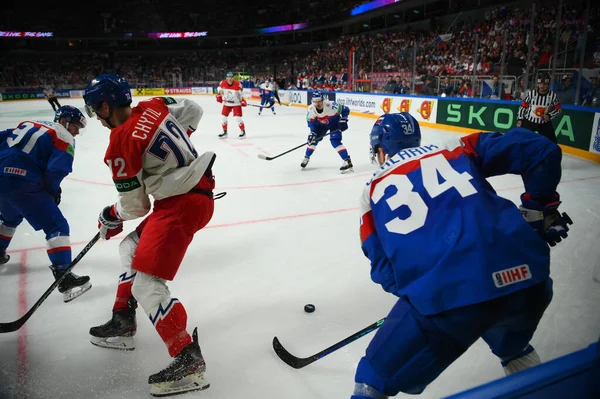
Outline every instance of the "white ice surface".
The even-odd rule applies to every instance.
[[[307,399],[350,398],[355,368],[372,335],[365,337],[303,369],[293,370],[278,359],[270,346],[275,334],[293,354],[308,357],[385,316],[396,300],[369,280],[369,263],[360,250],[358,196],[374,167],[369,163],[368,136],[373,120],[353,116],[343,141],[354,161],[354,174],[340,175],[341,160],[326,140],[320,144],[305,172],[300,170],[303,149],[269,162],[256,158],[258,153],[278,154],[305,141],[307,132],[303,108],[276,106],[277,116],[266,110],[258,117],[258,108],[244,108],[248,139],[239,141],[235,124],[231,120],[229,140],[220,140],[220,105],[211,97],[193,97],[206,110],[197,132],[191,137],[199,152],[212,149],[218,155],[214,170],[218,191],[226,191],[228,196],[217,201],[214,217],[207,228],[197,233],[170,290],[187,307],[189,332],[197,325],[211,388],[183,396],[207,399]],[[149,398],[147,377],[168,365],[171,360],[157,333],[142,312],[138,312],[137,349],[132,352],[117,352],[90,345],[88,328],[106,322],[110,316],[120,269],[117,239],[98,242],[73,271],[90,276],[93,287],[87,294],[65,305],[60,294],[54,292],[20,331],[0,335],[0,398]],[[600,266],[600,165],[565,154],[562,181],[558,189],[563,199],[562,210],[568,212],[574,221],[569,239],[552,249],[552,276],[554,280],[554,298],[532,342],[543,360],[549,360],[585,347],[596,340],[600,332],[600,285],[591,278]],[[61,209],[70,223],[74,257],[96,233],[97,214],[117,197],[103,158],[109,135],[97,120],[91,120],[83,136],[78,137],[73,173],[64,181]],[[0,322],[12,321],[29,308],[52,282],[43,234],[24,223],[18,229],[9,250],[12,260],[0,268]],[[424,391],[422,398],[440,398],[504,376],[502,367],[480,340]],[[54,117],[47,101],[0,102],[0,129],[13,127],[22,120]],[[501,195],[517,202],[523,186],[518,176],[508,175],[491,180]],[[423,129],[423,143],[455,133]],[[59,102],[84,108],[82,100],[62,98]],[[309,315],[302,310],[306,303],[316,304],[316,311]],[[136,220],[125,223],[125,234],[136,226]]]

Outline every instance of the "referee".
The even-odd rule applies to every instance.
[[[552,142],[557,143],[557,140],[551,120],[557,116],[562,112],[561,105],[556,94],[549,90],[550,77],[548,74],[544,74],[537,79],[538,88],[528,92],[522,101],[518,111],[517,120],[517,125],[530,130],[535,131],[551,140]]]

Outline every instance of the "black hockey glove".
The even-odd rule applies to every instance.
[[[552,200],[543,205],[539,202],[531,198],[530,194],[524,193],[521,197],[522,204],[519,208],[525,219],[550,246],[554,246],[563,239],[567,238],[569,229],[568,225],[573,223],[569,216],[565,213],[560,213],[557,209],[561,203],[560,198],[558,193],[554,193]]]
[[[323,136],[321,136],[315,133],[316,132],[311,132],[308,137],[307,142],[308,145],[315,145],[322,140]]]
[[[342,132],[348,129],[348,118],[346,117],[341,117],[341,118],[339,121],[339,127]]]
[[[61,190],[60,186],[57,192],[54,196],[54,200],[57,206],[58,205],[59,205],[61,201],[62,188]]]

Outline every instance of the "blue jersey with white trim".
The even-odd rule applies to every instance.
[[[503,135],[499,133],[476,133],[442,145],[427,145],[403,150],[385,163],[366,185],[361,200],[361,224],[360,229],[363,253],[371,260],[371,278],[387,291],[407,298],[423,314],[428,315],[493,299],[539,283],[549,277],[549,246],[524,219],[514,203],[497,194],[485,178],[509,173],[522,175],[526,192],[538,198],[550,198],[560,180],[561,149],[549,140],[526,129],[516,128]]]
[[[58,123],[46,121],[23,121],[16,128],[0,131],[0,175],[22,178],[43,183],[46,191],[53,195],[57,193],[62,181],[72,170],[75,142],[73,137],[63,126]]]

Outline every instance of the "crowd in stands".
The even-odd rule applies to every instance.
[[[354,79],[374,79],[370,90],[406,94],[415,91],[423,94],[455,96],[513,98],[519,93],[526,67],[530,29],[531,8],[501,6],[482,11],[482,18],[460,20],[448,31],[434,30],[426,31],[404,28],[342,36],[307,51],[280,55],[275,62],[273,53],[245,51],[192,51],[138,55],[123,51],[41,55],[11,57],[10,62],[2,62],[0,69],[0,87],[18,88],[51,85],[57,88],[81,88],[96,74],[108,71],[118,72],[136,86],[187,86],[220,81],[227,70],[248,72],[254,77],[242,83],[247,87],[255,86],[267,76],[275,75],[282,88],[348,90],[349,51],[354,48]],[[584,52],[584,68],[600,68],[600,8],[594,7],[589,14],[588,27],[584,27],[584,9],[580,6],[564,6],[558,43],[560,66],[578,67],[580,54]],[[555,46],[557,7],[537,7],[531,46],[531,77],[537,69],[550,68]],[[137,21],[136,13],[126,13],[129,2],[120,4],[110,15],[129,15],[129,21],[105,18],[104,28],[126,29],[128,24]],[[135,0],[143,3],[147,12],[145,21],[152,21],[151,15],[161,15],[161,2],[153,0]],[[482,93],[478,82],[469,78],[474,75],[488,75],[492,93]],[[515,81],[508,91],[491,76],[502,73]],[[167,29],[175,23],[164,17],[153,22],[153,29]],[[193,19],[183,21],[180,30],[200,28]],[[170,5],[175,9],[188,10],[183,0],[174,0]],[[253,12],[262,9],[277,13],[277,6],[259,6],[252,8]],[[357,2],[343,1],[339,7],[349,8]],[[582,99],[594,85],[590,85],[580,92]],[[583,33],[587,28],[587,47],[583,45]],[[416,58],[413,48],[417,44]],[[301,4],[294,1],[292,6]]]

